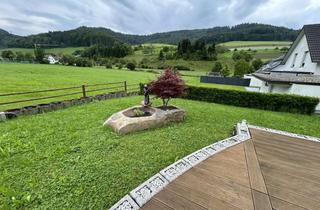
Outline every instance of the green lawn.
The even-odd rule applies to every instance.
[[[232,41],[223,43],[219,44],[230,48],[248,47],[286,47],[290,46],[292,42],[282,41]]]
[[[46,54],[47,53],[60,54],[65,54],[70,55],[77,50],[82,50],[85,48],[83,47],[70,47],[66,48],[53,48],[45,49]],[[24,53],[28,52],[33,54],[34,53],[34,49],[26,48],[8,48],[6,49],[0,49],[0,53],[5,50],[10,50],[14,52],[24,52]]]
[[[23,64],[0,64],[0,74],[5,78],[0,81],[0,94],[6,93],[30,91],[51,89],[76,86],[79,86],[83,84],[96,84],[127,81],[128,84],[136,84],[142,82],[148,82],[156,78],[157,74],[145,72],[99,68],[84,68],[56,65]],[[3,102],[14,101],[20,99],[27,99],[31,98],[57,95],[61,94],[81,91],[80,87],[79,89],[60,92],[41,93],[6,97],[0,97],[0,103]],[[79,97],[81,94],[77,95],[60,98],[56,98],[43,101],[29,102],[11,105],[0,106],[0,111],[3,110],[52,101],[55,101],[63,99]],[[200,77],[184,77],[188,84],[231,89],[243,89],[242,87],[210,84],[200,84]],[[100,92],[95,92],[88,95],[94,95]],[[129,88],[138,88],[138,85]]]
[[[0,124],[0,209],[106,209],[112,206],[116,201],[163,168],[177,160],[201,148],[231,135],[235,124],[243,119],[247,119],[249,123],[287,131],[320,137],[320,117],[284,113],[280,113],[193,101],[183,100],[173,100],[172,103],[183,108],[187,111],[187,118],[185,122],[171,125],[166,127],[123,136],[116,135],[110,128],[104,128],[102,125],[105,119],[113,113],[139,103],[143,99],[140,97],[133,97],[97,102],[39,115],[22,117]]]

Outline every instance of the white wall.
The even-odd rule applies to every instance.
[[[270,90],[271,93],[276,93],[285,94],[283,93],[287,94],[290,93],[291,87],[291,85],[279,84],[270,84],[271,87]]]
[[[297,84],[293,84],[290,91],[290,94],[293,94],[306,96],[319,97],[320,99],[320,86],[312,85]]]
[[[293,94],[307,96],[316,97],[320,98],[320,86],[310,85],[297,84],[293,84],[291,88],[290,93]],[[316,108],[316,113],[319,114],[320,114],[320,103],[319,103]]]
[[[307,72],[311,72],[315,74],[316,75],[320,75],[320,64],[318,63],[312,63],[310,55],[310,53],[307,54],[305,61],[305,64],[302,68],[301,65],[305,51],[309,51],[308,46],[307,40],[305,35],[304,34],[300,41],[292,52],[287,61],[284,65],[280,65],[273,70],[278,71],[292,71]],[[294,68],[291,66],[294,59],[296,52],[297,54],[297,55]]]

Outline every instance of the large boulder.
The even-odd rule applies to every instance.
[[[166,125],[172,122],[180,122],[184,120],[185,116],[185,111],[176,107],[172,106],[167,107],[167,109],[160,107],[154,108],[156,107],[149,107],[135,106],[119,112],[114,114],[109,118],[105,121],[104,126],[111,126],[117,133],[122,134],[126,134],[147,129],[159,127]],[[144,114],[142,115],[137,115],[137,109]]]

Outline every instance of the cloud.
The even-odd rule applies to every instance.
[[[1,0],[0,9],[0,28],[4,29],[12,33],[22,35],[38,33],[57,30],[66,30],[85,25],[92,26],[106,27],[120,32],[138,34],[146,34],[174,30],[202,28],[208,28],[216,26],[234,25],[245,22],[255,22],[279,25],[295,28],[300,28],[303,24],[320,22],[320,17],[318,12],[320,8],[320,0],[133,0],[57,0],[53,1],[33,0],[24,1],[20,0]]]

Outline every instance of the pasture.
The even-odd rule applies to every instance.
[[[282,47],[289,47],[292,43],[293,42],[283,41],[232,41],[218,44],[229,48],[243,48],[256,47],[260,47],[262,50],[263,48],[264,47],[273,47],[273,48],[277,47],[281,48]]]
[[[64,54],[66,55],[70,55],[76,51],[78,50],[82,50],[86,47],[68,47],[66,48],[51,48],[45,49],[45,52],[49,54],[51,53],[53,54],[60,55]],[[34,49],[26,48],[9,48],[5,49],[0,49],[0,53],[5,50],[10,50],[14,52],[18,52],[29,53],[33,54],[34,53]]]
[[[70,66],[56,65],[24,64],[0,64],[0,74],[4,75],[4,79],[0,81],[0,94],[19,92],[42,90],[79,86],[83,84],[95,84],[119,82],[127,81],[127,85],[136,84],[136,90],[138,87],[138,83],[143,82],[148,82],[153,80],[159,75],[154,73],[139,71],[130,71],[125,69],[121,70],[101,68],[83,68]],[[243,89],[243,87],[209,84],[200,84],[200,77],[194,77],[184,76],[183,78],[186,80],[187,84],[230,89]],[[0,103],[21,99],[27,99],[37,97],[41,97],[53,95],[57,95],[57,93],[53,92],[51,93],[41,93],[25,95],[5,97],[0,97]],[[0,111],[35,104],[35,102],[27,102],[24,103],[0,106]],[[52,99],[43,101],[37,101],[36,104],[40,103],[60,100],[61,99],[68,99],[82,96],[80,95]]]

